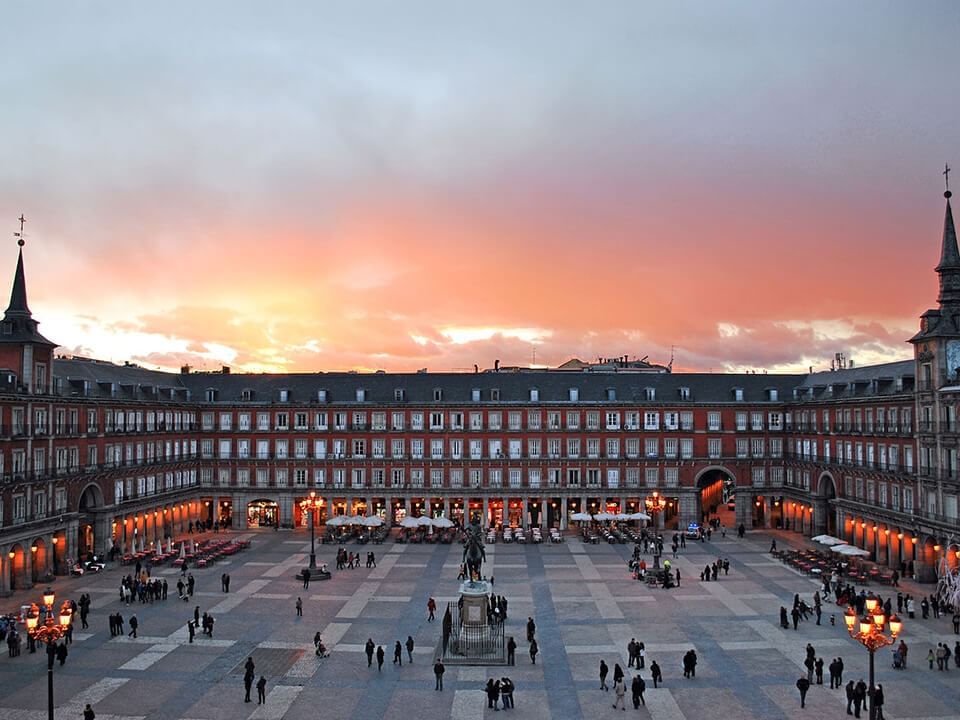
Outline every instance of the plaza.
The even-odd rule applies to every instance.
[[[808,542],[794,533],[756,531],[739,540],[733,531],[704,544],[689,540],[672,564],[682,575],[678,589],[651,588],[632,579],[627,568],[631,545],[585,544],[571,532],[562,544],[488,544],[484,574],[495,576],[495,591],[510,601],[506,632],[518,640],[516,667],[447,666],[443,692],[435,692],[432,664],[440,637],[440,622],[427,622],[426,599],[434,597],[441,617],[447,603],[457,599],[461,545],[397,544],[392,535],[383,545],[346,546],[348,551],[375,552],[378,566],[334,571],[331,581],[312,582],[307,590],[294,576],[307,563],[310,537],[301,531],[248,530],[219,534],[218,538],[251,540],[251,548],[205,568],[191,568],[197,590],[189,603],[176,597],[177,568],[156,567],[152,575],[169,581],[169,600],[126,606],[119,600],[120,579],[134,568],[114,565],[101,574],[56,581],[57,600],[91,594],[90,628],[77,627],[66,665],[54,668],[57,718],[78,718],[89,701],[100,719],[203,720],[305,718],[405,718],[413,711],[421,718],[490,718],[483,686],[488,677],[510,676],[516,685],[516,715],[526,718],[603,718],[623,715],[612,707],[612,694],[599,690],[598,665],[619,663],[627,674],[627,713],[672,720],[703,717],[788,718],[801,714],[795,682],[803,670],[804,648],[809,641],[827,664],[839,655],[845,663],[844,680],[866,678],[867,652],[846,635],[841,608],[825,600],[822,626],[803,621],[798,631],[780,629],[777,611],[798,593],[808,601],[819,585],[769,556],[771,537],[783,546]],[[906,619],[902,636],[911,650],[908,670],[892,670],[889,649],[877,652],[877,679],[886,691],[885,718],[957,718],[959,670],[929,671],[925,659],[928,648],[955,641],[949,615],[923,621]],[[12,720],[42,720],[46,715],[45,653],[28,654],[0,659],[0,717]],[[626,645],[632,637],[646,644],[646,705],[635,711],[630,704]],[[819,718],[846,717],[844,691],[813,685],[807,697],[806,713]],[[244,703],[242,674],[248,655],[267,680],[267,704]],[[191,645],[186,627],[196,605],[217,619],[212,640],[199,633]],[[139,620],[138,638],[110,636],[106,615],[119,611],[126,621],[135,612]],[[699,571],[719,557],[730,559],[730,572],[714,582],[700,582]],[[364,645],[368,638],[383,646],[387,656],[382,672],[367,667]],[[392,664],[394,642],[415,638],[414,663]],[[540,656],[531,665],[524,632],[528,615],[536,620]],[[5,598],[1,609],[7,613],[39,595],[40,587]],[[694,648],[699,658],[695,679],[683,679],[680,658]],[[333,566],[337,545],[318,545],[318,561]],[[654,660],[663,670],[664,686],[654,690],[648,670]],[[331,657],[317,658],[312,640],[319,630]],[[220,591],[221,574],[231,574],[230,593]],[[303,598],[303,618],[295,616],[296,598]]]

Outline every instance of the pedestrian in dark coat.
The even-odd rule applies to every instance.
[[[193,643],[195,635],[195,626],[192,620],[188,620],[187,626],[188,630],[189,639],[189,643]]]
[[[378,667],[378,672],[382,672],[382,666],[384,662],[385,652],[382,646],[378,646],[376,651],[376,655]]]
[[[855,686],[854,709],[854,714],[859,719],[861,710],[866,703],[867,689],[865,682],[861,678]]]
[[[372,640],[373,639],[368,639],[365,645],[365,652],[367,657],[368,663],[368,667],[372,666],[373,659],[375,652],[375,645]]]
[[[56,657],[59,662],[60,666],[64,666],[68,653],[66,644],[62,643],[57,646],[56,651]]]
[[[415,646],[414,640],[409,634],[405,644],[408,654],[409,662],[412,663],[413,659],[413,653]]]
[[[641,703],[645,706],[645,700],[643,696],[645,689],[645,682],[639,675],[635,675],[632,681],[631,689],[633,704],[635,709],[639,709]]]
[[[874,692],[873,701],[873,705],[876,709],[876,720],[884,720],[883,712],[884,698],[884,694],[882,684],[877,684]]]
[[[247,703],[251,702],[250,696],[250,692],[252,688],[253,684],[254,676],[253,672],[247,671],[244,676],[244,680],[245,694],[244,702]]]
[[[620,663],[615,663],[613,678],[614,684],[622,680],[624,676],[624,672],[619,664]]]
[[[608,667],[604,660],[601,659],[599,666],[600,688],[605,691],[610,690],[606,683],[606,678],[608,674]]]
[[[439,658],[437,658],[434,667],[435,680],[435,691],[443,691],[443,675],[445,671],[445,667]]]
[[[393,662],[393,664],[398,664],[402,666],[402,648],[401,644],[398,639],[395,644]]]
[[[258,704],[265,704],[265,693],[266,681],[265,676],[262,675],[257,683],[258,699]]]
[[[515,665],[515,652],[517,645],[513,637],[514,636],[510,636],[507,643],[507,661],[508,665]]]
[[[533,639],[530,644],[529,653],[531,658],[532,664],[536,664],[536,656],[539,650],[537,640]]]
[[[847,703],[846,711],[849,716],[853,714],[852,708],[856,694],[855,684],[851,679],[845,687],[845,691]]]
[[[85,707],[83,714],[83,720],[95,720],[96,715],[92,708],[88,702]]]
[[[805,708],[805,698],[810,686],[809,680],[805,677],[802,677],[797,680],[796,685],[798,689],[800,694],[801,708]]]
[[[652,680],[654,684],[655,690],[663,682],[662,677],[662,673],[660,667],[656,661],[652,661],[650,668]]]

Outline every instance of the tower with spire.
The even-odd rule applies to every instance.
[[[15,233],[19,247],[18,258],[9,304],[0,323],[0,367],[7,368],[16,375],[18,386],[25,392],[38,394],[52,392],[53,352],[56,345],[38,332],[38,322],[34,320],[28,305],[23,256],[24,238],[23,228],[25,220],[21,215],[19,233]]]

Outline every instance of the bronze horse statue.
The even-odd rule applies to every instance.
[[[482,532],[478,523],[475,522],[467,528],[463,558],[467,568],[469,580],[472,586],[474,579],[479,579],[481,576],[481,570],[482,562],[486,560]]]

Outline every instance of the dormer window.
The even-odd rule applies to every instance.
[[[289,389],[281,389],[279,395],[280,402],[284,402],[284,403],[289,401]]]
[[[405,389],[399,388],[394,390],[394,397],[396,402],[402,402],[406,400],[406,394]]]
[[[743,388],[733,388],[734,400],[737,402],[742,402],[744,398],[743,397]]]
[[[249,389],[244,389],[241,393],[241,400],[246,401],[251,401],[253,398],[253,390]]]
[[[655,393],[655,388],[649,387],[645,387],[645,397],[646,401],[654,401],[656,396]]]
[[[366,390],[362,388],[356,388],[356,402],[366,402]]]
[[[778,390],[773,388],[768,390],[768,399],[773,402],[778,401]]]
[[[680,400],[690,400],[690,388],[686,387],[679,388]]]
[[[442,388],[433,388],[433,399],[436,403],[442,401],[443,397],[443,392]]]
[[[606,401],[616,401],[616,392],[615,388],[606,388]]]
[[[532,402],[539,402],[539,392],[538,388],[530,388],[529,393],[529,400]]]
[[[477,388],[473,388],[471,392],[471,400],[474,402],[480,402],[481,398],[481,390]]]
[[[569,392],[568,397],[570,402],[577,402],[579,399],[579,389],[574,387],[569,388]]]
[[[217,395],[217,391],[211,388],[205,389],[205,396],[206,402],[212,402],[216,401]]]
[[[326,403],[328,399],[328,391],[325,389],[321,389],[317,391],[317,396],[318,402],[322,403]]]
[[[491,400],[496,402],[500,401],[500,390],[496,388],[492,389],[491,390]]]

